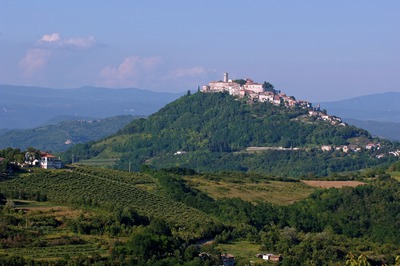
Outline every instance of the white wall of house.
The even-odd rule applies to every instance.
[[[62,167],[62,163],[59,159],[58,161],[54,156],[45,156],[41,158],[41,163],[40,161],[41,168],[48,169],[61,169]]]

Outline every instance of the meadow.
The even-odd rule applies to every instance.
[[[285,205],[290,204],[306,198],[316,189],[301,182],[286,182],[270,180],[260,181],[256,182],[249,179],[242,179],[239,181],[234,182],[227,180],[211,180],[200,177],[189,177],[185,178],[188,183],[191,186],[198,189],[212,198],[216,199],[229,198],[239,198],[243,200],[255,203],[264,201],[279,205]]]

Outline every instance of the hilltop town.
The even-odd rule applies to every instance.
[[[304,108],[312,108],[312,104],[307,101],[296,100],[294,96],[288,96],[280,91],[274,89],[273,85],[265,81],[264,84],[256,83],[250,78],[234,80],[228,79],[228,73],[224,73],[223,81],[212,81],[202,87],[201,91],[205,93],[222,92],[227,92],[231,95],[240,97],[241,98],[248,97],[249,100],[255,102],[269,102],[275,105],[284,105],[290,107],[298,106]]]
[[[321,111],[319,105],[314,108],[310,102],[302,100],[298,100],[293,96],[288,96],[279,90],[275,90],[273,85],[268,82],[260,83],[256,83],[250,78],[234,80],[228,79],[228,73],[224,73],[223,81],[212,81],[207,85],[202,86],[201,92],[206,93],[227,92],[231,95],[241,98],[247,98],[249,103],[258,102],[267,102],[279,106],[285,106],[289,108],[297,107],[309,110],[309,116],[321,120],[327,121],[334,125],[346,126],[339,117],[328,115],[325,111]]]
[[[296,100],[294,96],[288,96],[279,90],[275,90],[273,85],[268,82],[260,83],[255,83],[251,78],[233,80],[228,78],[228,73],[224,73],[223,81],[212,81],[207,85],[202,86],[201,92],[206,93],[210,93],[227,92],[233,96],[247,99],[247,103],[263,102],[270,103],[277,106],[284,106],[288,108],[300,108],[308,110],[308,116],[317,120],[321,120],[329,123],[335,125],[346,127],[347,125],[340,117],[328,115],[326,111],[321,109],[319,105],[314,108],[310,102],[302,100]],[[382,147],[379,142],[373,142],[366,140],[367,142],[361,145],[321,145],[320,149],[323,151],[328,152],[336,150],[346,153],[353,152],[359,152],[362,150],[378,150]],[[246,151],[275,150],[297,150],[300,148],[268,147],[249,147]],[[400,150],[394,150],[387,153],[376,154],[376,158],[382,158],[388,155],[400,156]]]

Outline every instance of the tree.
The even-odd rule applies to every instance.
[[[270,83],[265,81],[263,84],[263,88],[267,91],[270,91],[275,93],[276,92],[273,85]]]
[[[347,255],[346,266],[370,266],[370,263],[368,262],[366,256],[362,254],[357,258],[352,254]]]
[[[10,211],[14,211],[15,207],[15,205],[14,201],[10,200],[12,199],[7,199],[7,201],[4,207],[5,210]]]
[[[5,173],[7,171],[8,165],[7,161],[4,159],[2,160],[0,160],[0,174],[3,173]]]
[[[232,82],[238,83],[241,87],[242,86],[246,84],[246,80],[242,79],[237,79]]]

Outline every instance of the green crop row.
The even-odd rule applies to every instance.
[[[10,255],[23,256],[33,258],[49,258],[62,257],[66,255],[72,256],[85,255],[89,255],[92,253],[101,251],[93,244],[85,244],[83,245],[67,245],[47,247],[40,247],[18,248],[4,249],[0,249],[0,254],[6,254]]]
[[[214,231],[219,230],[221,226],[220,222],[214,219],[202,212],[196,209],[162,196],[150,193],[137,187],[128,180],[130,174],[111,170],[108,172],[104,170],[90,169],[86,167],[78,167],[73,170],[61,171],[48,171],[36,172],[30,175],[20,177],[0,183],[0,189],[5,192],[8,190],[27,190],[40,191],[46,194],[49,200],[57,202],[75,204],[80,206],[91,205],[112,209],[128,207],[132,208],[140,215],[151,218],[155,217],[164,220],[179,233],[190,239],[193,238],[205,237],[204,232],[212,233]]]
[[[104,177],[108,179],[117,181],[124,182],[134,185],[135,184],[141,184],[154,183],[154,180],[148,175],[140,173],[132,172],[126,172],[110,169],[90,167],[82,165],[78,167],[74,168],[74,171],[81,173],[87,174],[94,175],[98,177]]]

